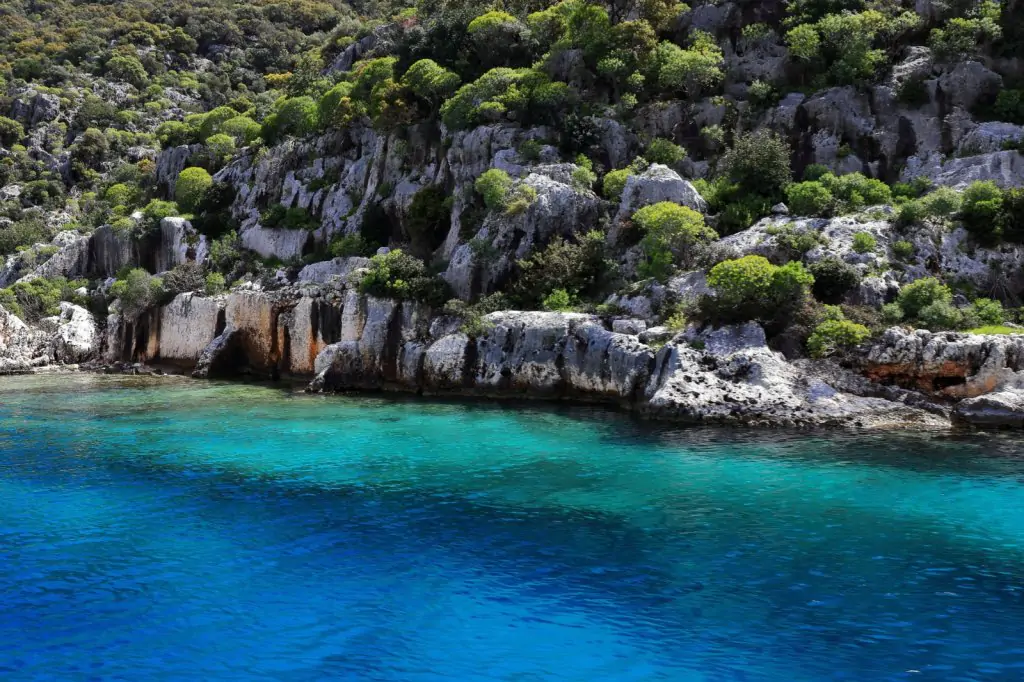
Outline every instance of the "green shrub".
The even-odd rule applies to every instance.
[[[415,95],[428,103],[434,108],[439,107],[442,102],[456,91],[461,81],[460,77],[455,73],[446,69],[430,59],[421,59],[410,66],[402,78],[402,83]]]
[[[200,204],[213,183],[212,177],[208,171],[199,167],[191,167],[183,170],[178,176],[175,187],[175,200],[181,210],[187,213],[192,213]]]
[[[55,230],[49,227],[41,220],[34,218],[30,218],[17,221],[0,230],[0,255],[8,255],[15,252],[20,247],[26,247],[38,243],[48,243],[55,235]]]
[[[377,247],[366,242],[361,234],[351,234],[347,235],[338,235],[331,240],[328,250],[331,256],[336,258],[341,257],[341,258],[370,255]]]
[[[262,132],[261,125],[248,116],[240,115],[225,121],[220,127],[221,132],[234,138],[236,143],[247,144],[252,144],[259,138]]]
[[[138,195],[138,188],[124,183],[117,183],[109,187],[104,194],[104,199],[112,206],[116,207],[120,206],[129,207],[134,203]]]
[[[602,192],[605,198],[611,201],[619,202],[629,177],[635,174],[631,167],[610,171],[604,176],[602,187]]]
[[[59,304],[62,301],[69,301],[81,305],[87,303],[78,297],[75,291],[87,283],[82,280],[69,281],[62,277],[52,278],[38,277],[30,280],[18,282],[8,288],[0,290],[0,304],[10,312],[28,322],[35,322],[44,317],[60,314]]]
[[[804,301],[813,283],[813,277],[800,263],[792,262],[780,267],[775,266],[762,256],[746,256],[739,259],[723,261],[712,268],[708,276],[708,284],[715,292],[714,298],[704,301],[702,305],[705,316],[714,321],[735,322],[754,320],[769,321],[795,308]]]
[[[741,135],[732,148],[720,159],[720,168],[729,180],[739,185],[742,189],[772,199],[782,197],[782,192],[791,181],[790,152],[788,145],[781,137],[762,131]]]
[[[657,82],[660,87],[669,92],[685,90],[690,97],[696,97],[703,90],[714,86],[721,82],[724,76],[723,68],[723,53],[711,35],[701,31],[692,31],[691,36],[691,47],[684,49],[670,42],[663,42],[658,45],[654,55],[658,70]]]
[[[641,276],[665,280],[672,272],[674,262],[692,263],[695,255],[693,249],[717,238],[717,234],[705,225],[703,216],[693,209],[668,202],[661,202],[640,209],[632,215],[632,223],[644,234],[640,242],[645,258],[639,269]]]
[[[875,251],[877,247],[877,242],[875,237],[871,234],[867,232],[858,232],[853,235],[852,247],[855,252],[861,254],[869,253]]]
[[[127,82],[140,89],[145,87],[148,81],[148,74],[143,65],[138,58],[130,55],[117,55],[110,58],[106,63],[105,67],[107,75],[115,79]]]
[[[571,296],[563,289],[556,289],[549,294],[543,301],[543,308],[548,311],[566,311],[571,310],[573,306]]]
[[[949,303],[952,299],[952,293],[949,287],[934,278],[929,277],[917,280],[903,287],[899,293],[897,301],[905,316],[912,319],[917,317],[924,308],[934,303]]]
[[[206,277],[204,283],[204,291],[207,296],[214,296],[224,292],[226,286],[226,282],[224,276],[217,272],[211,272]]]
[[[287,208],[280,204],[276,204],[263,212],[260,217],[261,226],[271,229],[282,229],[314,231],[322,225],[319,220],[305,209],[297,207]]]
[[[922,197],[921,201],[926,216],[933,218],[947,218],[951,217],[959,211],[962,205],[962,198],[960,193],[949,187],[939,187],[934,191]]]
[[[892,247],[894,255],[899,259],[905,261],[910,259],[914,253],[914,246],[910,241],[904,240],[900,240],[895,242]]]
[[[1003,205],[1003,191],[992,181],[979,181],[972,184],[963,192],[960,216],[965,228],[975,236],[985,242],[998,241],[1001,236],[1000,221]]]
[[[650,163],[655,163],[673,167],[684,159],[687,154],[685,149],[664,138],[655,138],[648,145],[643,155],[644,159]]]
[[[973,302],[972,306],[974,314],[982,324],[995,326],[1002,325],[1006,320],[1006,315],[1002,305],[999,301],[983,298],[979,298]]]
[[[317,104],[311,97],[303,96],[302,97],[284,98],[275,103],[274,111],[264,119],[261,134],[264,140],[271,144],[275,144],[287,135],[302,137],[314,131],[318,124],[318,117],[319,109]]]
[[[828,216],[833,208],[834,198],[831,192],[819,182],[813,181],[790,184],[786,189],[786,198],[788,207],[793,214],[800,216]]]
[[[886,204],[892,202],[892,194],[890,188],[879,180],[868,178],[860,173],[853,173],[837,176],[827,173],[820,177],[819,181],[835,197],[837,204],[837,210],[841,213],[855,212],[867,206]]]
[[[556,289],[566,290],[574,297],[594,298],[598,296],[614,279],[614,264],[605,260],[605,235],[598,231],[592,231],[583,236],[578,242],[570,242],[557,237],[542,250],[536,251],[527,258],[517,262],[519,273],[511,288],[511,298],[516,305],[526,309],[535,309],[542,304],[545,296]]]
[[[965,326],[964,314],[947,301],[935,301],[921,309],[916,317],[924,328],[935,331],[944,330],[955,330]]]
[[[118,279],[112,286],[110,292],[113,297],[118,299],[121,312],[129,318],[134,318],[156,303],[163,294],[163,284],[160,279],[149,274],[145,269],[136,268],[129,271],[123,279]]]
[[[0,115],[0,144],[8,148],[20,142],[25,134],[22,124],[12,119]]]
[[[897,302],[883,304],[881,311],[881,320],[884,325],[895,325],[903,321],[905,314],[901,306]]]
[[[489,169],[479,176],[473,185],[475,189],[482,197],[487,208],[493,211],[505,210],[508,195],[513,187],[513,180],[506,172],[500,169]]]
[[[809,271],[814,278],[812,291],[816,299],[826,304],[838,304],[847,293],[861,281],[860,273],[855,267],[835,257],[827,257],[810,265]]]
[[[847,351],[861,344],[870,337],[870,332],[867,327],[847,320],[839,320],[834,319],[825,321],[816,326],[807,342],[807,347],[811,356],[817,358],[823,358]]]
[[[402,300],[415,300],[439,307],[449,298],[447,284],[439,277],[430,275],[423,262],[397,249],[383,255],[377,255],[372,258],[370,267],[359,284],[359,292],[378,297]]]

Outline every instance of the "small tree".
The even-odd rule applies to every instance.
[[[788,145],[781,137],[762,131],[740,136],[732,148],[723,157],[720,162],[721,171],[733,182],[738,183],[742,189],[773,199],[781,197],[784,189],[791,182],[790,151]]]
[[[111,295],[119,300],[122,313],[129,317],[134,318],[153,305],[163,293],[162,281],[158,278],[151,275],[145,270],[140,267],[129,271],[125,279],[118,279],[111,288]]]
[[[148,74],[138,58],[130,55],[115,55],[108,60],[106,64],[106,71],[108,75],[115,79],[127,82],[141,89],[148,83]]]
[[[415,96],[428,103],[433,111],[436,111],[444,100],[455,92],[460,84],[461,80],[457,74],[439,65],[431,59],[422,59],[412,64],[402,78],[402,84],[410,90]]]
[[[717,238],[717,234],[705,225],[703,216],[695,210],[669,202],[662,202],[639,209],[632,217],[633,224],[644,233],[640,243],[645,255],[645,262],[641,264],[640,275],[665,280],[671,273],[675,262],[689,263],[693,261],[693,247],[705,244]]]
[[[724,261],[713,267],[708,276],[708,284],[715,292],[715,296],[703,303],[705,315],[715,320],[730,322],[753,320],[770,321],[783,317],[805,300],[814,279],[799,262],[792,262],[780,267],[774,266],[763,256],[746,256],[740,259]]]
[[[507,198],[514,184],[509,174],[500,169],[490,169],[479,176],[475,182],[474,188],[483,198],[488,209],[496,211],[505,209]]]
[[[952,293],[948,287],[935,278],[922,278],[911,283],[902,288],[898,295],[897,302],[907,318],[916,318],[924,308],[936,302],[949,303],[952,299]]]
[[[196,167],[185,168],[179,175],[175,187],[175,200],[181,210],[187,213],[194,212],[213,183],[212,177],[209,172],[202,168]]]
[[[6,117],[0,116],[0,144],[6,147],[10,147],[15,144],[19,143],[24,136],[25,132],[21,123],[12,119]]]

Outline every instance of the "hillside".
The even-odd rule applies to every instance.
[[[777,389],[792,397],[748,420],[788,419],[815,400],[814,380],[855,394],[849,369],[941,399],[965,399],[1011,385],[1019,361],[1013,353],[980,380],[980,365],[1011,343],[988,335],[1016,333],[1024,284],[1024,63],[1020,58],[1024,9],[1016,2],[722,2],[688,5],[658,0],[622,3],[422,3],[414,7],[332,2],[217,2],[3,3],[0,195],[0,305],[21,320],[7,319],[5,366],[12,370],[55,361],[168,362],[239,372],[318,374],[320,388],[405,384],[416,390],[512,391],[518,384],[488,383],[487,344],[511,329],[544,329],[561,342],[553,356],[516,362],[560,363],[552,381],[529,378],[521,390],[656,405],[684,347],[697,365],[753,347],[785,388],[766,382],[736,397],[730,383],[758,381],[708,368],[724,385],[685,408],[676,385],[665,413],[696,418],[744,418],[721,403],[762,403]],[[611,335],[582,386],[566,375],[568,337]],[[967,332],[960,356],[906,347],[912,329]],[[808,369],[807,357],[845,366],[842,382]],[[72,344],[70,322],[95,329]],[[861,420],[859,407],[839,420]],[[503,353],[524,351],[508,339]]]

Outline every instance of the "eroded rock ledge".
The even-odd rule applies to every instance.
[[[216,298],[183,293],[168,304],[130,321],[113,314],[99,324],[87,310],[65,302],[59,315],[31,327],[4,311],[0,316],[0,371],[13,372],[54,365],[83,364],[93,368],[162,367],[203,377],[229,377],[250,374],[266,377],[289,375],[312,378],[311,391],[394,390],[423,394],[566,400],[612,404],[652,418],[684,422],[786,426],[939,427],[955,423],[991,426],[1024,426],[1024,336],[984,336],[891,329],[863,352],[859,373],[827,361],[789,361],[766,345],[763,331],[755,324],[712,330],[673,333],[661,328],[637,332],[645,326],[578,313],[501,311],[486,316],[476,337],[463,333],[461,319],[435,315],[424,305],[372,297],[330,286],[308,285],[276,292],[236,291]]]

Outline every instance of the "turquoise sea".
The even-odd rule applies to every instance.
[[[611,681],[1024,680],[1024,442],[1010,434],[792,432],[663,427],[598,409],[307,395],[275,387],[76,375],[0,378],[0,680],[164,680]]]

